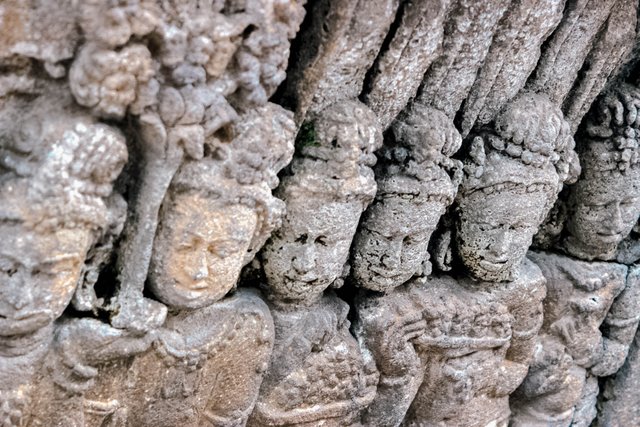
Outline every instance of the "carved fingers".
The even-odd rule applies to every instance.
[[[560,336],[567,343],[572,343],[575,339],[577,328],[575,319],[571,317],[564,317],[552,325],[552,330]]]
[[[412,341],[425,333],[427,324],[418,312],[393,321],[388,327],[376,333],[379,338],[374,338],[374,347],[372,350],[375,356],[378,367],[384,375],[398,376],[418,371],[421,365],[420,359],[415,350]]]
[[[138,354],[147,350],[156,337],[154,332],[139,335],[129,331],[117,329],[107,324],[91,318],[84,318],[62,323],[55,334],[53,366],[55,380],[63,389],[75,394],[81,393],[92,387],[94,378],[98,375],[97,365],[113,360]]]

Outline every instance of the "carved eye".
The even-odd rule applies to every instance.
[[[1,272],[9,277],[12,277],[17,271],[17,269],[13,267],[5,269],[4,268],[0,270]]]
[[[230,247],[230,245],[223,243],[216,243],[208,246],[208,252],[220,258],[226,258],[232,251]]]
[[[296,242],[304,244],[307,242],[308,236],[307,234],[302,234],[302,235],[295,239],[295,243]]]
[[[410,245],[414,244],[418,242],[413,236],[406,236],[403,240],[403,244]]]
[[[11,277],[17,272],[17,268],[15,264],[12,262],[8,260],[4,259],[0,259],[0,273],[9,277]]]
[[[327,246],[326,236],[320,235],[322,236],[318,236],[315,240],[315,243],[317,243],[324,246]]]

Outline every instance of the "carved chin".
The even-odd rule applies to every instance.
[[[465,263],[473,277],[480,280],[496,282],[497,281],[508,281],[513,279],[514,275],[513,263],[509,261],[503,262],[494,262],[484,259],[477,259],[470,263]]]
[[[401,285],[409,279],[406,274],[400,273],[399,272],[380,274],[372,271],[368,277],[368,280],[361,281],[360,286],[378,292],[385,292]]]
[[[13,318],[0,315],[0,336],[4,336],[23,335],[33,333],[45,327],[53,321],[52,314],[46,310],[21,317]]]

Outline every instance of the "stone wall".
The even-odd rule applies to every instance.
[[[638,0],[5,0],[0,3],[0,425],[49,427],[326,426],[640,426],[639,338],[634,342],[640,314],[640,25]]]

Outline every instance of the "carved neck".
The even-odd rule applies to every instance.
[[[570,256],[583,260],[590,261],[595,260],[610,261],[615,258],[617,246],[616,244],[598,246],[598,247],[589,246],[572,235],[568,235],[565,239],[562,245],[562,250]]]
[[[47,350],[53,337],[53,325],[49,325],[30,334],[7,337],[3,337],[0,341],[0,356],[5,357],[39,357]]]

